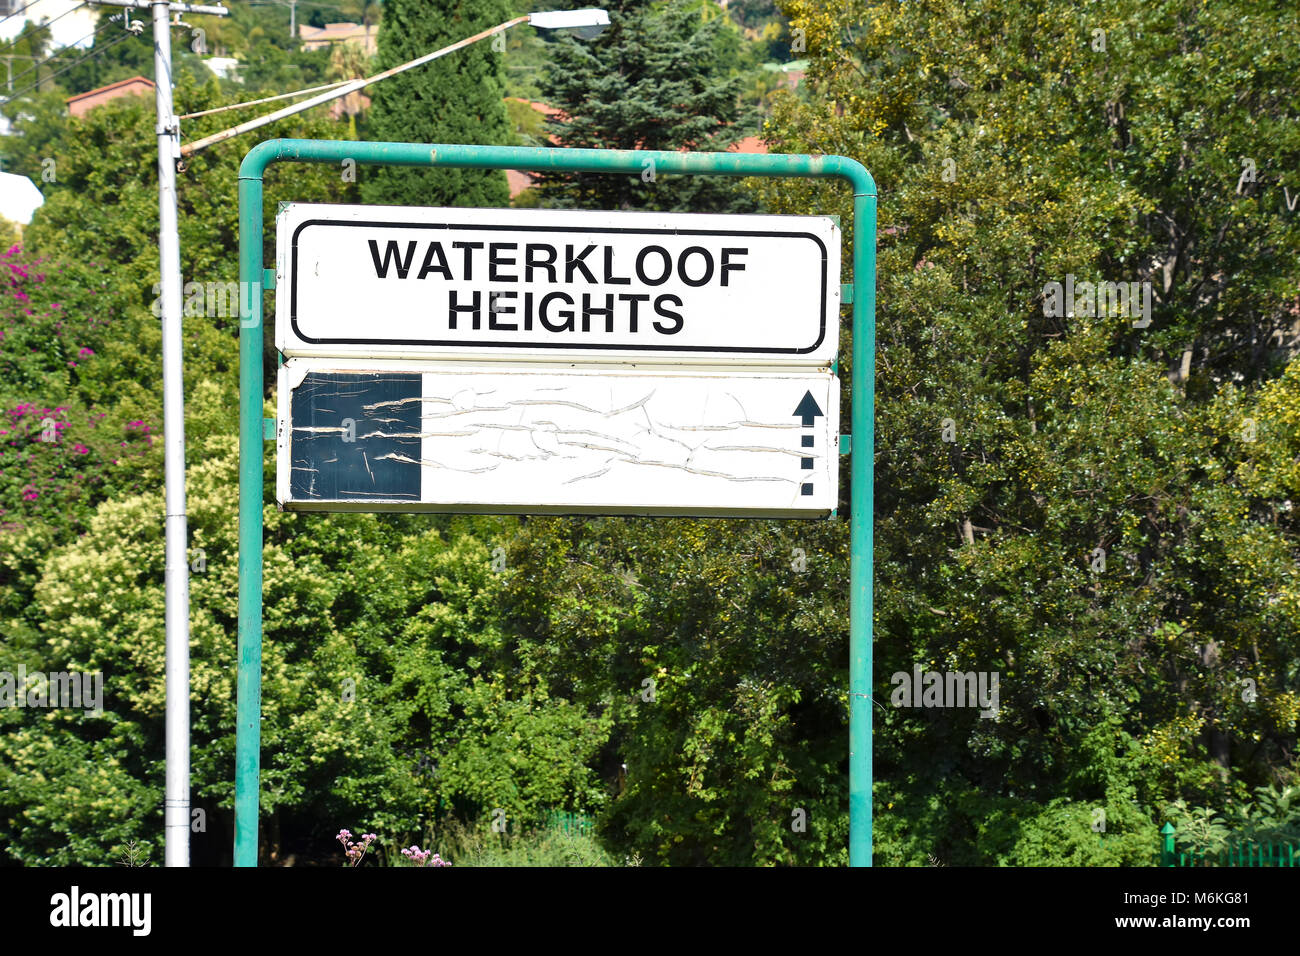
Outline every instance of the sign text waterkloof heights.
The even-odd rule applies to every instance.
[[[831,370],[838,336],[840,234],[830,218],[351,206],[289,204],[278,221],[277,344],[287,359],[280,372],[278,498],[285,507],[327,510],[395,510],[791,516],[829,514],[837,498],[838,383]]]
[[[277,344],[286,355],[441,355],[511,351],[610,353],[609,357],[656,353],[669,361],[716,360],[723,356],[777,364],[828,365],[835,353],[839,302],[839,231],[829,218],[503,210],[425,209],[295,204],[281,213],[278,315]]]

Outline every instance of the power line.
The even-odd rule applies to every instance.
[[[366,78],[358,78],[336,88],[317,95],[301,103],[295,104],[208,136],[183,146],[181,150],[182,157],[192,156],[200,150],[233,137],[344,96],[463,48],[483,39],[500,33],[516,25],[531,21],[536,14],[523,14],[458,42],[426,54]],[[605,18],[603,22],[608,23],[608,15],[602,10],[598,11],[592,10],[578,13],[598,13]]]
[[[179,115],[177,119],[188,119],[278,100],[299,96],[334,88],[352,82],[352,80],[342,80],[337,82],[292,92],[271,96],[256,100],[227,105],[207,110]]]
[[[64,47],[42,60],[36,63],[30,68],[13,79],[18,79],[38,69],[45,64],[61,56],[65,55],[68,48],[74,48],[84,40],[93,38],[113,24],[113,22],[121,17],[121,14],[116,14],[111,17],[101,26],[91,33],[72,44]],[[37,85],[41,82],[45,81],[39,79]],[[111,46],[116,44],[109,44]],[[57,73],[52,75],[58,75]],[[102,48],[107,49],[108,47]]]
[[[343,12],[343,8],[337,5],[314,2],[308,2],[308,0],[294,0],[296,5],[314,7],[335,10],[339,12]],[[248,6],[261,5],[269,5],[290,6],[290,0],[249,0]]]
[[[128,39],[134,38],[135,34],[127,32],[120,37],[93,51],[61,69],[54,72],[19,91],[4,98],[3,102],[7,103],[31,90],[88,60],[105,52]]]
[[[86,0],[82,0],[80,3],[52,19],[36,25],[38,30],[47,28],[60,19],[86,6]],[[21,39],[21,35],[13,39],[10,44],[10,50]],[[0,19],[0,23],[5,22]],[[6,20],[10,17],[5,17]],[[24,5],[24,12],[26,8]]]
[[[0,19],[0,24],[1,24],[14,17],[26,12],[26,3],[25,3],[12,13]]]

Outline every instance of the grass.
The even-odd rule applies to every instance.
[[[605,850],[595,836],[566,833],[558,829],[540,827],[517,834],[499,834],[466,827],[458,821],[449,820],[435,830],[431,828],[422,847],[431,848],[455,866],[476,867],[615,867],[640,865],[640,857],[619,858]],[[389,849],[386,841],[383,854],[387,865],[410,866],[409,862],[400,855],[400,846]]]

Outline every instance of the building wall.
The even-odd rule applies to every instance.
[[[299,25],[299,33],[302,50],[315,50],[340,42],[361,47],[366,56],[374,56],[377,52],[378,26],[344,23],[327,24],[324,29],[305,25]]]

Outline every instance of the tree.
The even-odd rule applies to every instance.
[[[611,26],[595,40],[564,38],[551,44],[552,64],[542,85],[546,102],[563,110],[547,126],[561,146],[573,148],[724,151],[743,136],[748,117],[737,104],[743,82],[735,74],[740,48],[735,28],[724,17],[706,17],[696,5],[678,0],[663,7],[652,6],[647,0],[618,0],[609,7]],[[639,175],[581,174],[545,174],[538,177],[542,201],[560,208],[689,210],[718,212],[750,210],[754,204],[728,181],[713,177],[671,177],[646,167]]]
[[[105,715],[0,707],[0,844],[8,861],[102,865],[119,859],[128,840],[156,854],[161,831],[163,728],[163,571],[160,443],[149,444],[159,416],[156,230],[157,204],[151,102],[125,97],[78,118],[28,117],[19,127],[49,120],[37,137],[56,161],[57,176],[27,235],[31,249],[0,257],[0,636],[6,669],[103,672]],[[266,850],[325,857],[341,821],[377,829],[393,844],[416,837],[442,813],[474,821],[501,807],[515,828],[559,807],[598,808],[603,797],[591,760],[609,731],[599,714],[551,694],[508,652],[494,617],[498,584],[487,542],[496,529],[490,518],[454,523],[385,517],[272,515],[266,525],[267,638],[265,746],[281,755],[264,764]],[[209,826],[193,843],[196,862],[228,861],[232,753],[235,560],[237,292],[185,318],[191,579],[194,797]],[[195,155],[178,182],[184,278],[202,286],[235,280],[237,166],[249,144],[237,140]],[[266,235],[273,242],[276,200],[347,201],[352,187],[327,167],[274,166],[267,172]],[[321,138],[341,129],[320,115],[288,119],[276,133]],[[196,110],[218,105],[216,82],[197,88],[185,78],[177,100]],[[223,127],[230,119],[222,113],[193,123],[196,137]],[[56,441],[41,440],[47,417]]]
[[[1295,758],[1300,626],[1293,576],[1300,550],[1291,506],[1288,421],[1295,408],[1272,386],[1293,353],[1300,221],[1287,214],[1280,178],[1300,161],[1289,104],[1298,96],[1296,14],[1268,2],[1117,4],[1101,14],[1061,0],[1026,18],[1021,3],[925,5],[792,0],[785,9],[806,38],[814,96],[807,104],[785,96],[767,131],[782,151],[848,153],[871,169],[880,188],[876,491],[876,672],[882,695],[894,671],[999,671],[1002,695],[996,720],[959,710],[878,710],[875,756],[879,858],[892,862],[1047,862],[1039,850],[1069,827],[1072,843],[1088,842],[1091,810],[1105,810],[1107,838],[1150,831],[1169,799],[1224,802],[1288,773]],[[1151,319],[1085,303],[1065,312],[1050,307],[1051,282],[1150,282]],[[849,211],[843,189],[819,184],[763,184],[763,199],[782,212]],[[1140,841],[1114,845],[1121,863]]]
[[[372,139],[398,142],[500,145],[514,143],[504,106],[501,57],[490,41],[483,41],[374,85],[367,135]],[[387,0],[379,32],[378,69],[388,69],[468,37],[509,19],[510,11],[504,0],[475,0],[454,3],[447,0]],[[504,171],[496,170],[384,168],[366,172],[361,188],[366,203],[448,206],[505,206],[509,195]]]
[[[315,860],[327,856],[341,821],[361,821],[392,845],[407,844],[447,809],[484,824],[499,807],[514,830],[564,805],[598,806],[602,797],[589,763],[608,733],[606,722],[582,706],[547,693],[527,667],[511,660],[493,616],[500,584],[486,543],[460,529],[415,531],[376,515],[308,516],[269,510],[266,528],[266,601],[263,683],[261,810],[269,830],[261,845],[273,862],[289,852]],[[34,598],[36,627],[3,641],[7,659],[35,671],[103,673],[103,714],[0,708],[0,836],[9,858],[25,863],[101,865],[119,858],[128,839],[152,846],[161,830],[164,710],[162,495],[157,489],[108,501],[96,511],[84,536],[46,555]],[[236,566],[237,439],[225,428],[227,401],[209,381],[193,391],[189,412],[199,438],[191,452],[189,511],[191,548],[204,550],[204,566],[191,576],[192,802],[212,822],[193,839],[195,859],[212,864],[228,859],[233,786]],[[78,789],[95,792],[94,801],[77,800]],[[31,542],[21,533],[16,545],[26,551]]]

